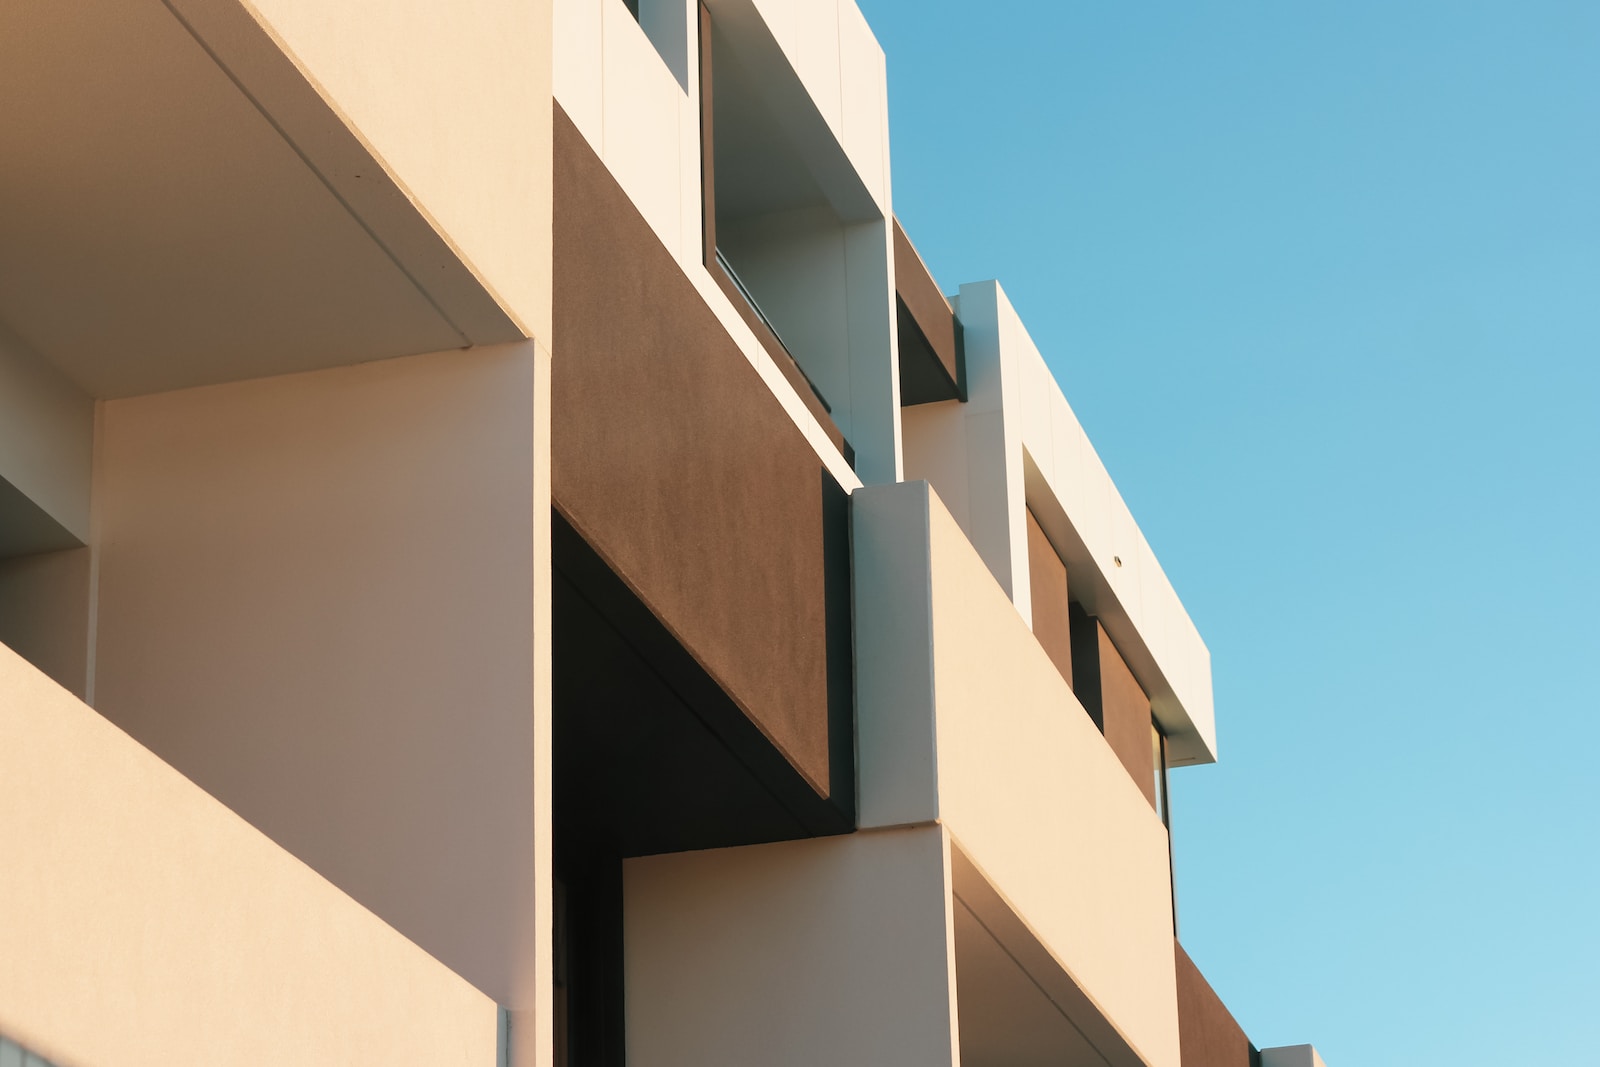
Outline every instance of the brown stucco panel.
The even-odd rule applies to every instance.
[[[554,505],[820,794],[829,793],[828,619],[824,497],[843,495],[806,439],[567,116],[556,107],[554,139],[554,319],[552,381],[552,492]]]
[[[1247,1036],[1212,987],[1181,946],[1175,943],[1177,989],[1180,1038],[1181,1067],[1258,1067],[1259,1055]]]
[[[1152,805],[1156,806],[1154,755],[1152,741],[1152,717],[1150,701],[1102,626],[1099,633],[1103,728],[1106,740]]]
[[[1026,512],[1031,601],[1032,627],[1035,636],[1070,686],[1073,679],[1068,577],[1065,565],[1030,509]]]

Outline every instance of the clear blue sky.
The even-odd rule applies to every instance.
[[[1600,622],[1600,2],[1444,2],[859,0],[888,55],[895,208],[942,285],[999,277],[1051,365],[1212,651],[1222,762],[1174,774],[1176,864],[1182,940],[1258,1045],[1315,1042],[1332,1067],[1600,1064],[1600,842],[1595,716]]]

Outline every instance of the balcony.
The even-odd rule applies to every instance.
[[[1177,1067],[1179,1047],[1167,840],[1162,824],[954,519],[925,482],[860,489],[853,498],[861,826],[865,829],[939,821],[950,835],[955,924],[955,963],[962,1062],[1084,1062]],[[1029,998],[1029,1009],[1001,991],[1007,984]]]
[[[496,1004],[19,657],[0,644],[0,776],[9,794],[0,815],[0,1060],[8,1042],[60,1064],[269,1063],[280,1062],[456,1064],[489,1067],[498,1062],[503,1029]]]

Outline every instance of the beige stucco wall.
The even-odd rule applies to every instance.
[[[630,859],[624,866],[627,1052],[629,1067],[728,1067],[832,1064],[865,1067],[932,1067],[956,1062],[953,937],[949,890],[950,846],[939,826]]]
[[[489,1067],[497,1063],[497,1006],[17,656],[0,645],[0,778],[6,793],[0,820],[0,1033],[59,1064],[77,1067],[195,1064],[448,1064]]]
[[[1148,1067],[1178,1067],[1178,1041],[1170,877],[1165,829],[955,520],[924,481],[858,490],[853,499],[857,628],[867,642],[857,660],[861,823],[870,826],[938,819],[981,874]]]
[[[528,343],[422,356],[104,403],[97,480],[99,579],[93,703],[108,718],[488,994],[518,1010],[537,1010],[548,911],[540,893],[548,865],[548,473],[547,356]]]

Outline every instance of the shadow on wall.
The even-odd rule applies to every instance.
[[[65,1067],[63,1065],[47,1060],[0,1034],[0,1067]]]

